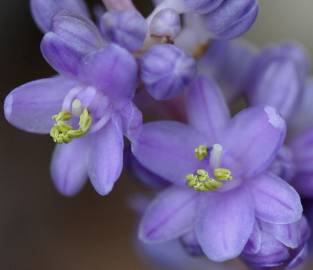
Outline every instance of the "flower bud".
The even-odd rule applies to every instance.
[[[151,47],[142,57],[140,61],[141,63],[141,78],[151,96],[158,100],[163,100],[172,98],[180,94],[191,81],[195,74],[196,68],[194,59],[190,56],[180,49],[172,45],[165,44],[163,45],[156,45]]]
[[[167,8],[168,9],[163,9],[156,14],[153,18],[150,25],[150,31],[151,35],[161,37],[168,37],[172,39],[172,40],[178,35],[181,30],[181,26],[179,14],[173,9]]]
[[[100,28],[102,33],[107,40],[116,43],[132,52],[140,49],[143,45],[146,36],[147,30],[147,26],[146,21],[139,12],[133,10],[121,11],[113,10],[105,13],[100,20]]]
[[[207,28],[210,32],[213,38],[218,39],[229,39],[237,37],[241,35],[249,29],[254,22],[257,16],[259,7],[256,0],[224,0],[223,3],[214,10],[208,14],[204,15],[205,24]]]
[[[258,268],[273,267],[277,266],[290,268],[298,266],[302,262],[305,257],[305,252],[310,234],[310,230],[306,218],[302,217],[298,222],[287,224],[276,224],[266,223],[259,220],[256,223],[252,236],[255,248],[251,249],[251,243],[248,242],[243,252],[242,257],[247,263],[253,267]],[[258,243],[256,245],[256,238]]]
[[[33,17],[38,26],[43,32],[47,32],[51,30],[53,18],[60,10],[65,10],[84,17],[89,17],[89,15],[87,7],[83,0],[31,0],[31,9]]]

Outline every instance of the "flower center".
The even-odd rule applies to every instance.
[[[186,178],[188,186],[196,191],[203,192],[215,190],[223,186],[223,182],[227,181],[232,180],[232,174],[230,170],[226,168],[221,168],[221,160],[223,152],[223,147],[219,144],[215,144],[210,148],[205,145],[199,145],[195,150],[195,155],[197,159],[201,161],[205,159],[210,153],[210,157],[209,164],[213,172],[213,177],[211,177],[208,171],[204,169],[197,170],[195,174],[187,174]]]
[[[51,118],[57,123],[53,126],[50,131],[50,135],[53,139],[55,143],[62,144],[71,142],[73,139],[82,137],[88,132],[92,124],[93,120],[89,112],[86,108],[82,108],[81,102],[77,99],[75,99],[72,104],[72,112],[62,111]],[[74,129],[73,126],[65,122],[72,119],[73,115],[79,115],[79,129]]]

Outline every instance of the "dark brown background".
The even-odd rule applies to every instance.
[[[79,195],[73,198],[64,198],[57,193],[50,180],[49,171],[50,156],[54,145],[48,136],[39,136],[25,133],[13,128],[5,122],[1,112],[0,117],[0,270],[64,270],[73,269],[78,270],[123,269],[132,270],[151,269],[148,265],[139,259],[133,246],[136,223],[136,215],[128,208],[126,203],[128,195],[138,189],[131,179],[122,177],[112,193],[104,198],[97,195],[89,185]],[[0,95],[2,100],[9,91],[20,84],[53,74],[40,55],[39,46],[41,35],[32,21],[29,11],[27,0],[0,0]],[[251,36],[257,36],[260,43],[266,42],[266,34],[263,38],[252,32]],[[283,2],[276,0],[282,4],[290,1]],[[255,27],[260,28],[260,23]]]

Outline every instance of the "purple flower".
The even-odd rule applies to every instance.
[[[253,63],[253,68],[249,76],[249,82],[246,87],[248,92],[249,100],[252,105],[258,105],[260,104],[273,106],[282,114],[285,119],[289,118],[293,112],[297,104],[304,84],[304,80],[308,72],[307,56],[305,51],[299,45],[290,43],[283,43],[265,49]]]
[[[182,50],[172,45],[165,44],[163,45],[153,45],[140,59],[141,68],[140,75],[148,92],[156,99],[159,100],[170,99],[180,94],[191,82],[195,74],[196,70],[195,62],[192,57],[188,55]]]
[[[244,110],[231,119],[225,103],[214,82],[200,77],[193,84],[187,96],[187,108],[190,125],[170,121],[156,122],[143,125],[142,130],[133,142],[132,150],[137,159],[146,167],[154,173],[175,184],[158,195],[146,211],[140,225],[139,236],[143,241],[150,243],[157,243],[179,238],[193,229],[202,249],[208,258],[215,261],[224,261],[235,257],[241,254],[253,230],[255,218],[269,223],[280,224],[288,224],[298,221],[302,215],[302,208],[299,196],[296,191],[283,180],[266,171],[273,161],[285,138],[285,122],[272,107],[264,106],[255,107]]]
[[[84,0],[30,0],[32,14],[34,19],[38,26],[43,32],[47,32],[51,30],[52,23],[53,21],[53,17],[59,12],[63,10],[69,11],[75,13],[73,14],[84,16],[85,18],[89,18],[89,13],[86,5]]]
[[[300,220],[294,223],[281,225],[277,224],[272,224],[258,220],[256,220],[252,234],[243,252],[242,257],[249,265],[255,268],[261,268],[284,267],[285,269],[289,269],[297,267],[304,261],[307,256],[307,251],[308,247],[307,242],[310,235],[310,230],[306,218],[302,217]]]
[[[49,132],[58,145],[54,153],[51,168],[52,177],[57,188],[62,194],[70,196],[76,194],[85,182],[88,175],[98,194],[105,195],[110,192],[114,184],[120,175],[123,165],[123,133],[130,137],[141,122],[141,115],[132,102],[136,85],[137,73],[137,64],[133,57],[124,49],[114,44],[108,44],[95,52],[90,49],[96,48],[98,38],[90,28],[81,26],[76,17],[57,17],[53,25],[57,25],[57,31],[46,34],[42,42],[43,56],[61,75],[50,78],[31,82],[14,89],[6,98],[4,108],[6,119],[15,126],[26,131],[45,134]],[[65,26],[70,26],[71,32],[65,31]],[[71,47],[70,36],[73,41]]]
[[[115,10],[106,12],[100,19],[100,26],[102,33],[107,40],[116,43],[132,52],[133,52],[142,48],[147,32],[147,25],[146,21],[142,15],[138,12],[134,10],[118,11]]]

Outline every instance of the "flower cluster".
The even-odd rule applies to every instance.
[[[147,18],[143,17],[130,0],[104,0],[104,6],[95,9],[95,14],[91,14],[83,0],[31,0],[31,9],[35,21],[44,34],[40,48],[45,59],[56,72],[56,76],[38,80],[19,86],[6,97],[4,105],[5,118],[14,126],[31,133],[48,134],[57,145],[52,158],[51,171],[53,181],[57,189],[68,197],[78,193],[89,178],[96,191],[107,196],[120,176],[124,166],[142,182],[156,192],[154,200],[148,200],[148,206],[140,209],[143,215],[139,227],[139,239],[150,246],[177,247],[184,250],[191,256],[205,256],[212,261],[221,262],[238,257],[252,268],[297,267],[307,257],[310,226],[304,214],[300,196],[313,199],[313,114],[311,108],[313,81],[309,79],[310,65],[307,52],[300,44],[289,42],[273,44],[261,50],[246,41],[236,39],[248,30],[256,19],[259,9],[258,0],[172,0],[154,1],[155,8]],[[125,136],[130,147],[125,147]]]

